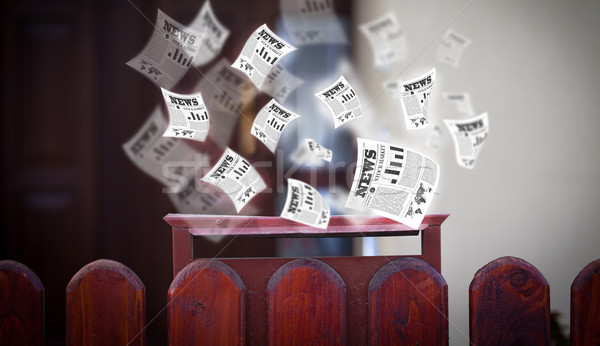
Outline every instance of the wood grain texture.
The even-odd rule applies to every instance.
[[[205,259],[194,261],[183,268],[175,278],[168,291],[168,311],[169,345],[245,345],[246,332],[245,313],[245,301],[246,289],[240,277],[233,269],[219,261]]]
[[[38,277],[27,267],[21,263],[9,260],[0,261],[0,345],[44,345],[44,288]]]
[[[111,260],[101,259],[88,264],[75,274],[69,283],[66,290],[67,328],[66,340],[68,345],[145,345],[145,287],[136,274],[123,264]]]
[[[448,307],[447,284],[441,275],[430,265],[420,259],[412,258],[401,258],[386,264],[375,274],[369,285],[369,305],[370,345],[448,345]]]
[[[268,345],[345,345],[347,341],[346,296],[346,287],[344,282],[338,274],[328,265],[320,261],[312,259],[296,259],[285,264],[274,273],[270,279],[267,287],[268,321]]]
[[[550,303],[549,286],[543,275],[533,266],[524,260],[513,257],[502,257],[491,262],[479,270],[475,275],[469,288],[470,335],[471,342],[475,345],[550,345]]]
[[[570,329],[571,345],[575,346],[584,345],[600,345],[600,258],[590,263],[582,269],[573,282],[571,286],[571,320]]]
[[[369,339],[368,318],[369,314],[368,297],[368,286],[375,273],[391,260],[398,258],[398,256],[363,256],[358,257],[320,257],[316,259],[325,263],[335,270],[346,284],[346,297],[348,345],[367,346]],[[246,345],[266,345],[268,338],[267,289],[269,279],[280,267],[292,260],[291,258],[229,258],[220,260],[229,266],[239,274],[245,285],[248,293],[246,297]]]

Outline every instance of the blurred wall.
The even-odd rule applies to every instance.
[[[363,119],[367,135],[403,145],[430,155],[441,165],[441,175],[438,193],[429,212],[450,212],[451,216],[442,227],[442,272],[449,285],[450,339],[452,345],[464,345],[468,336],[468,286],[476,271],[493,259],[507,255],[521,257],[537,267],[550,283],[551,308],[562,313],[561,324],[568,324],[570,284],[580,269],[600,255],[599,163],[600,131],[600,69],[596,66],[600,58],[600,3],[596,1],[527,0],[523,1],[376,1],[355,1],[355,60],[367,100],[373,100],[369,110],[379,121]],[[429,129],[406,131],[399,103],[384,92],[380,94],[383,82],[397,76],[399,80],[412,79],[432,68],[437,67],[437,79],[430,105],[431,122],[441,126],[443,132],[439,149],[432,149],[425,145]],[[490,134],[474,170],[463,169],[455,163],[453,140],[441,119],[460,119],[456,110],[440,94],[454,91],[469,91],[476,113],[489,112]],[[387,12],[393,10],[404,29],[409,52],[407,60],[381,72],[373,68],[371,47],[356,27]],[[436,61],[436,50],[446,25],[473,41],[463,55],[459,69]],[[402,242],[383,239],[377,244],[382,252],[396,253],[403,250]]]

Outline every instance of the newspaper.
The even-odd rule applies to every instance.
[[[330,162],[332,158],[332,152],[331,150],[321,146],[320,144],[313,139],[308,138],[305,140],[306,144],[311,152],[317,157]]]
[[[218,145],[223,149],[227,146],[234,130],[239,115],[249,106],[255,95],[256,91],[251,82],[246,79],[240,72],[232,68],[226,59],[221,59],[207,72],[205,76],[200,82],[198,87],[201,91],[210,115],[210,132],[209,137]]]
[[[169,17],[158,8],[157,18],[154,31],[152,36],[143,51],[125,64],[135,69],[154,82],[159,86],[169,89],[175,85],[186,73],[195,57],[198,52],[203,36],[194,30],[188,28]]]
[[[392,81],[383,82],[383,88],[387,93],[389,95],[395,99],[400,100],[401,100],[401,94],[400,90],[402,82],[395,80],[390,80]]]
[[[437,60],[448,64],[458,69],[460,59],[464,51],[471,42],[471,40],[459,34],[451,29],[448,29],[445,33],[438,47],[437,54]]]
[[[203,5],[199,13],[189,26],[204,35],[198,52],[194,60],[194,66],[201,66],[206,64],[212,60],[221,52],[222,48],[230,33],[230,31],[222,25],[215,15],[210,4],[210,0],[206,0]]]
[[[311,226],[323,229],[327,228],[330,217],[330,209],[316,189],[309,185],[301,181],[289,178],[287,179],[288,185],[288,192],[281,216],[283,218],[291,220]]]
[[[406,40],[404,33],[394,13],[389,11],[388,13],[372,21],[366,23],[359,26],[360,31],[365,35],[373,50],[374,56],[374,65],[377,67],[385,67],[394,62],[404,61],[407,55]]]
[[[274,153],[281,134],[287,124],[299,117],[299,115],[290,111],[277,102],[274,98],[260,110],[255,119],[252,126],[251,134],[265,144],[270,151]]]
[[[171,192],[164,190],[178,213],[187,214],[197,214],[228,215],[237,214],[237,211],[226,194],[217,190],[210,184],[195,178],[202,176],[210,170],[210,154],[206,153],[196,153],[194,158],[193,167],[193,175],[187,176],[188,179],[184,188]],[[259,211],[257,207],[252,205],[248,205],[243,209],[244,215],[256,215]],[[205,239],[215,242],[220,241],[225,235],[215,235],[211,236],[206,236]]]
[[[372,210],[376,213],[402,223],[414,229],[418,228],[426,213],[435,193],[439,176],[439,168],[438,164],[426,156],[414,151],[382,142],[357,138],[358,147],[357,166],[351,190],[345,206],[348,208],[361,210],[367,208]]]
[[[202,214],[225,215],[235,214],[236,212],[233,206],[229,201],[226,194],[218,191],[201,192],[197,190],[193,178],[185,189],[178,193],[169,193],[168,195],[178,213],[189,214]],[[195,183],[208,184],[200,181]]]
[[[406,129],[411,130],[427,127],[429,123],[428,118],[428,106],[430,94],[435,81],[436,73],[436,69],[434,68],[425,74],[409,81],[400,82],[394,81],[386,84],[386,89],[397,97],[399,96],[401,100],[403,112],[405,117]]]
[[[170,173],[181,175],[181,172],[169,172],[169,169],[173,168],[181,170],[182,167],[173,167],[172,163],[189,161],[193,161],[194,155],[196,151],[179,139],[162,136],[167,126],[166,122],[163,117],[163,113],[161,107],[156,107],[151,115],[133,137],[122,146],[126,154],[134,164],[147,174],[166,186],[174,186],[176,181],[172,179]],[[187,174],[190,176],[193,172]]]
[[[186,95],[171,92],[161,87],[161,90],[167,107],[170,118],[169,124],[163,136],[168,137],[176,137],[204,141],[208,135],[209,127],[209,115],[203,100],[201,93]]]
[[[238,115],[243,109],[249,105],[256,93],[256,91],[250,82],[246,80],[238,70],[231,68],[230,64],[227,60],[223,58],[212,67],[201,81],[199,86],[206,98],[205,102],[210,111],[220,111]]]
[[[451,132],[456,151],[456,157],[458,165],[465,168],[473,169],[477,158],[488,136],[489,128],[489,122],[487,112],[480,115],[469,119],[453,120],[449,120],[445,119],[444,121]]]
[[[289,95],[297,88],[305,82],[303,80],[295,76],[287,70],[280,64],[273,67],[263,83],[261,87],[262,91],[273,97],[283,104]]]
[[[333,115],[335,126],[336,128],[352,120],[362,117],[361,105],[355,91],[342,75],[338,80],[326,88],[314,94],[316,96],[327,105]]]
[[[226,194],[215,191],[211,193],[202,193],[197,191],[191,183],[186,189],[179,193],[172,193],[168,195],[177,213],[184,214],[196,214],[219,215],[229,215],[236,214],[235,209],[229,200]],[[216,243],[223,239],[226,235],[218,235],[216,236],[208,236],[203,238]]]
[[[167,193],[178,213],[193,214],[228,214],[235,213],[233,206],[228,200],[223,193],[217,191],[209,184],[199,180],[195,179],[197,175],[202,175],[208,171],[210,167],[210,155],[207,153],[196,153],[192,165],[194,168],[185,187],[177,191]]]
[[[277,61],[287,54],[297,49],[278,36],[269,29],[266,24],[262,24],[259,28],[255,30],[245,44],[240,54],[231,66],[238,69],[248,76],[257,88],[260,88],[263,82],[270,71]]]
[[[475,115],[470,96],[469,92],[453,92],[451,93],[447,92],[443,93],[443,97],[447,100],[451,102],[455,107],[461,116],[466,117],[471,117]]]
[[[195,184],[206,185],[211,186],[203,181],[198,181],[192,180],[192,183],[188,184],[187,188],[178,193],[170,193],[168,195],[177,212],[183,214],[196,214],[219,215],[233,215],[237,214],[236,210],[225,193],[216,191],[204,192],[200,192],[208,189],[203,187],[197,189]],[[250,204],[244,208],[244,215],[256,215],[260,211],[256,207]],[[218,235],[206,236],[203,238],[213,242],[218,242],[224,238],[224,234]]]
[[[249,162],[229,148],[226,148],[220,159],[206,175],[201,179],[204,181],[220,189],[230,197],[238,213],[253,197],[266,188],[266,185],[254,167]]]
[[[347,44],[348,40],[341,22],[335,14],[333,4],[333,0],[280,0],[280,7],[282,22],[284,27],[294,44],[299,46],[313,44]]]
[[[439,146],[441,135],[442,134],[440,126],[436,125],[434,125],[431,129],[428,135],[426,143],[430,148],[437,149]]]
[[[305,141],[297,146],[296,150],[289,155],[289,158],[295,165],[299,166],[303,164],[307,164],[313,166],[324,166],[323,160],[316,156],[309,148]]]

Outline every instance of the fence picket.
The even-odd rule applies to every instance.
[[[472,345],[550,344],[550,317],[549,286],[542,274],[528,262],[515,257],[503,257],[490,262],[476,273],[469,287],[470,340]],[[357,343],[357,340],[348,340],[346,283],[334,269],[322,261],[311,259],[295,259],[280,266],[270,278],[266,291],[266,310],[268,343],[272,345],[301,344],[323,345]],[[417,258],[400,258],[384,265],[372,278],[368,286],[370,345],[393,344],[448,345],[448,304],[447,285],[443,277],[427,263]],[[135,273],[122,264],[109,260],[98,260],[87,265],[74,275],[66,289],[67,317],[67,345],[145,345],[145,287]],[[239,274],[226,264],[215,260],[196,260],[184,268],[173,281],[168,293],[169,344],[245,345],[249,334],[257,331],[246,329],[246,298],[247,290]],[[29,268],[15,261],[3,260],[0,265],[0,344],[44,345],[44,288],[40,280]],[[600,258],[583,268],[571,285],[571,345],[600,345]],[[264,291],[253,290],[265,299]],[[242,274],[251,269],[243,266]]]
[[[490,262],[476,273],[469,287],[470,336],[471,342],[475,345],[550,345],[550,303],[549,286],[543,275],[533,266],[524,260],[513,257],[503,257]]]
[[[34,272],[24,265],[18,262],[10,260],[1,260],[0,266],[0,345],[44,345],[44,286]]]
[[[110,260],[103,259],[92,262],[81,269],[73,276],[66,289],[67,329],[67,345],[145,345],[145,334],[144,330],[145,318],[145,287],[136,274],[123,264]]]
[[[448,345],[448,307],[447,284],[441,275],[432,267],[424,261],[414,258],[401,258],[387,264],[376,273],[369,284],[369,303],[370,345]]]
[[[190,263],[179,272],[173,281],[168,292],[168,309],[169,343],[173,345],[245,345],[245,302],[246,288],[238,274],[228,266],[217,260],[202,259]]]
[[[582,269],[573,282],[571,288],[571,320],[570,329],[571,345],[575,346],[582,345],[600,345],[600,259],[590,263]]]
[[[338,274],[328,265],[320,261],[311,259],[296,259],[283,265],[274,273],[269,281],[267,289],[268,315],[268,345],[345,345],[347,341],[346,296],[346,287],[344,282]]]

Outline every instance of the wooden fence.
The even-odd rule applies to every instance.
[[[238,345],[251,344],[282,345],[286,344],[305,345],[367,344],[378,345],[448,345],[448,304],[447,285],[443,277],[426,262],[415,258],[399,258],[381,266],[368,282],[363,282],[365,295],[356,297],[356,287],[349,287],[333,267],[319,260],[302,258],[293,260],[279,259],[278,266],[270,277],[252,279],[256,266],[245,267],[237,263],[236,270],[222,261],[201,259],[188,264],[174,279],[168,291],[168,323],[170,344]],[[473,345],[550,345],[550,314],[549,287],[544,277],[535,267],[520,258],[504,257],[490,262],[476,273],[469,288],[470,338]],[[87,265],[74,275],[66,290],[67,322],[67,345],[145,345],[145,287],[135,273],[120,263],[109,260],[98,260]],[[44,341],[44,288],[37,276],[24,265],[10,260],[0,261],[0,345],[42,345]],[[598,345],[600,341],[600,260],[596,260],[584,268],[574,280],[571,289],[571,345]],[[363,327],[351,326],[366,331],[368,342],[355,337],[348,320],[361,308],[369,312]],[[263,284],[264,290],[255,290]]]

